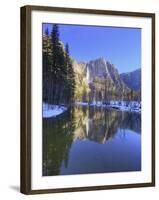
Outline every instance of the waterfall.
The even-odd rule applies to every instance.
[[[89,69],[87,65],[87,67],[86,71],[87,69],[86,74],[86,78],[89,83],[89,77],[90,79],[89,75],[90,77],[89,73]]]
[[[86,134],[88,137],[89,131],[89,118],[87,118],[86,125]]]

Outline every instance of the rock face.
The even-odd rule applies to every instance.
[[[93,60],[87,63],[86,65],[87,77],[89,82],[92,82],[96,77],[103,78],[109,74],[107,66],[107,64],[104,58],[98,58],[100,59]]]
[[[99,59],[88,61],[90,62],[84,63],[85,62],[78,63],[75,61],[73,62],[73,66],[75,74],[76,80],[76,96],[78,101],[89,102],[89,103],[98,102],[103,102],[106,104],[111,100],[115,99],[118,100],[123,100],[127,101],[132,100],[136,100],[140,99],[141,76],[141,71],[140,69],[130,73],[119,74],[118,69],[111,63],[105,59],[103,58],[97,58]],[[82,99],[79,97],[83,97]],[[134,92],[137,91],[136,93]]]
[[[141,68],[138,69],[132,72],[128,73],[124,73],[120,74],[120,76],[123,81],[129,88],[134,90],[136,91],[140,91],[141,89]]]
[[[120,75],[118,71],[113,64],[111,64],[108,60],[107,62],[104,58],[100,58],[95,60],[94,60],[87,63],[86,65],[86,69],[85,69],[88,82],[92,82],[97,78],[103,79],[105,78],[109,78],[111,80],[112,84],[118,88],[124,88],[125,90],[126,86],[125,84],[120,77]]]
[[[85,73],[86,66],[86,63],[83,62],[77,63],[76,60],[72,59],[73,67],[75,73],[79,73],[84,75],[85,77],[86,73],[85,75],[86,71]]]

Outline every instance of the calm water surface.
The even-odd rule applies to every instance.
[[[116,172],[137,171],[141,170],[141,114],[137,113],[124,112],[91,107],[75,107],[55,118],[47,119],[43,119],[43,176],[64,175],[78,174],[97,173]]]

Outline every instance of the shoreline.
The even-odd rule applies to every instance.
[[[115,109],[120,111],[124,111],[135,112],[141,113],[141,103],[136,101],[125,102],[123,101],[110,101],[109,104],[104,104],[101,102],[87,103],[89,102],[78,102],[80,101],[76,102],[75,101],[75,105],[80,106],[92,106],[104,108],[110,108]]]
[[[60,105],[52,105],[45,103],[43,103],[42,110],[42,117],[45,118],[50,118],[55,117],[65,112],[65,110],[66,112],[68,108],[64,106]]]
[[[89,102],[86,102],[78,101],[73,104],[76,106],[87,106],[92,107],[107,108],[114,109],[118,111],[132,112],[141,113],[141,103],[136,101],[125,102],[123,101],[110,101],[109,104],[104,104],[101,102],[87,103]],[[63,113],[68,110],[68,107],[67,107],[63,105],[52,105],[45,103],[43,103],[42,116],[44,118],[50,118],[55,117],[62,114]]]

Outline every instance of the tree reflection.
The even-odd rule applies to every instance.
[[[60,174],[60,167],[63,160],[67,168],[69,151],[73,140],[74,126],[73,119],[73,114],[71,110],[70,110],[59,117],[51,119],[46,119],[48,120],[43,119],[43,176],[56,175]]]
[[[141,115],[137,113],[125,112],[94,107],[75,107],[61,115],[55,118],[49,119],[43,119],[43,176],[57,175],[60,174],[60,168],[63,161],[66,169],[69,162],[69,154],[72,143],[77,140],[90,140],[99,143],[104,143],[114,137],[118,130],[123,130],[124,135],[124,130],[128,129],[140,134],[141,132]]]
[[[74,139],[87,139],[100,143],[105,143],[107,139],[113,138],[116,133],[117,133],[118,129],[124,129],[122,130],[128,129],[134,131],[138,133],[141,133],[141,116],[139,113],[125,112],[124,112],[113,110],[104,109],[95,107],[90,107],[87,111],[87,115],[83,114],[83,116],[79,115],[78,117],[75,115],[77,118],[78,122],[75,129],[74,135]],[[75,112],[75,113],[79,113],[84,108],[77,107],[73,109],[77,110]]]

